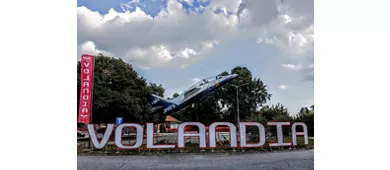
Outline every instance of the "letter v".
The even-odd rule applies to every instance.
[[[90,139],[95,147],[95,148],[100,149],[102,149],[107,143],[112,133],[114,126],[114,124],[108,124],[105,132],[101,141],[101,142],[98,141],[96,133],[94,129],[93,124],[88,124],[88,128],[89,134]]]

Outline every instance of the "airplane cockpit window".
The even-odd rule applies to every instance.
[[[201,89],[202,88],[198,88],[197,87],[193,88],[184,93],[184,97],[186,100],[189,96],[190,97]]]
[[[203,80],[201,80],[195,84],[188,89],[192,89],[203,85],[206,83],[208,83]]]

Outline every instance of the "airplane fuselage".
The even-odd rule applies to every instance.
[[[223,86],[228,83],[228,81],[224,81],[222,82],[217,83],[219,84],[214,84],[210,86],[205,89],[187,100],[186,100],[178,105],[171,105],[163,109],[163,115],[165,116],[170,115],[177,112],[194,103],[198,103],[205,99],[207,97],[211,95]]]
[[[199,103],[201,101],[232,80],[238,76],[234,74],[235,75],[220,76],[214,77],[216,78],[212,80],[208,80],[204,79],[193,86],[175,98],[170,100],[161,98],[161,97],[155,95],[151,95],[147,98],[152,105],[154,109],[154,112],[156,112],[162,116],[167,116],[175,113],[194,103]]]

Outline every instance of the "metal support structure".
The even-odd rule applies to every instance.
[[[230,85],[235,88],[236,88],[236,96],[237,112],[237,126],[239,126],[240,119],[239,108],[239,88],[243,86],[248,85],[248,83],[244,83],[246,84],[236,85]]]
[[[240,134],[239,124],[240,120],[239,107],[239,88],[243,86],[248,85],[248,83],[244,83],[246,84],[236,85],[230,85],[235,88],[236,88],[236,99],[237,107],[236,105],[237,109],[237,126],[238,134],[241,135],[243,134]],[[244,152],[243,148],[241,148],[241,151]]]
[[[197,122],[199,122],[199,118],[200,108],[200,102],[201,101],[197,102]]]
[[[88,149],[91,149],[91,140],[88,140]]]
[[[239,110],[239,95],[238,97],[239,93],[238,95],[239,89],[238,85],[236,88],[236,97],[237,109],[236,107],[237,111],[237,124],[238,126],[240,121]]]

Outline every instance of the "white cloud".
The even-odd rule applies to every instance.
[[[126,3],[120,4],[120,8],[121,7],[123,11],[127,11],[133,9],[138,6],[146,7],[146,5],[142,3],[141,4],[139,0],[132,0]]]
[[[282,65],[286,70],[293,71],[298,71],[302,69],[302,65],[300,64],[295,65],[293,64],[284,64]]]
[[[312,22],[307,23],[303,21],[304,19],[299,16],[295,17],[292,15],[283,14],[285,15],[281,15],[276,19],[271,24],[266,26],[259,30],[259,39],[265,39],[270,38],[274,39],[274,42],[283,53],[288,56],[297,58],[308,57],[313,56],[314,51],[314,23]]]
[[[122,4],[122,7],[132,8],[134,12],[118,12],[112,9],[105,15],[92,11],[86,7],[78,7],[78,53],[102,53],[121,58],[126,61],[138,66],[148,68],[162,66],[172,66],[182,68],[198,61],[216,47],[220,42],[237,35],[243,34],[258,38],[258,43],[264,43],[277,46],[284,53],[288,56],[297,58],[298,62],[305,60],[311,60],[313,56],[314,37],[313,0],[271,0],[211,0],[209,6],[203,7],[205,11],[201,14],[194,12],[187,14],[182,5],[177,0],[168,0],[166,9],[161,10],[157,16],[153,17],[147,14],[137,6],[146,6],[138,0],[133,0],[126,4]],[[221,9],[222,13],[214,14],[215,9]],[[181,0],[192,4],[193,0]]]
[[[305,64],[307,65],[299,64],[296,65],[292,64],[284,64],[282,65],[285,69],[289,71],[298,72],[302,74],[303,74],[303,79],[309,81],[313,81],[314,79],[314,65],[313,63],[311,64]]]
[[[257,43],[262,43],[269,44],[270,45],[275,44],[276,40],[276,38],[258,38]]]
[[[283,54],[291,58],[294,62],[301,63],[296,65],[288,64],[283,66],[288,70],[293,71],[298,71],[307,80],[313,80],[314,76],[313,58],[314,54],[314,0],[243,0],[237,5],[236,1],[227,1],[225,6],[223,4],[222,0],[218,0],[210,4],[213,5],[217,4],[221,7],[225,7],[231,12],[235,13],[240,16],[240,27],[244,27],[248,31],[250,36],[257,36],[257,43],[262,43],[277,46]]]
[[[153,18],[137,7],[134,12],[118,12],[112,9],[106,15],[102,15],[97,12],[92,11],[86,7],[78,7],[78,46],[90,41],[94,43],[95,51],[104,51],[134,64],[147,67],[164,66],[168,65],[175,66],[186,66],[199,60],[219,43],[220,39],[229,36],[236,32],[238,20],[235,15],[227,16],[220,14],[216,14],[210,10],[206,10],[203,14],[193,13],[187,14],[180,3],[174,0],[167,1],[167,9],[162,10],[158,15]]]
[[[230,15],[236,13],[242,0],[215,0],[211,1],[209,6],[205,7],[202,14],[191,12],[187,14],[180,3],[175,0],[168,0],[166,9],[161,10],[157,16],[153,17],[149,15],[136,6],[145,5],[136,0],[133,0],[126,4],[122,4],[123,7],[136,9],[132,12],[118,12],[112,9],[105,15],[92,11],[86,7],[77,7],[78,19],[78,45],[80,46],[91,41],[94,45],[94,52],[98,51],[111,54],[115,57],[119,57],[133,64],[145,67],[167,66],[184,67],[193,63],[205,56],[209,51],[214,49],[219,42],[234,35],[239,32],[239,21],[237,15]],[[275,2],[267,0],[248,0],[246,8],[244,10],[248,19],[259,25],[267,24],[276,16],[277,10]],[[225,12],[216,14],[213,12],[217,9],[221,9]],[[79,53],[84,52],[79,49]],[[254,17],[258,15],[262,17]],[[186,1],[190,3],[193,1]]]
[[[242,24],[247,26],[251,28],[256,28],[263,27],[264,23],[268,23],[273,20],[278,16],[278,5],[276,0],[242,0],[240,4],[236,8],[236,12],[235,12],[239,17],[240,15],[240,20]]]
[[[274,44],[278,46],[282,52],[291,57],[309,57],[313,56],[314,38],[314,9],[313,0],[285,0],[281,1],[270,1],[267,3],[276,2],[277,8],[277,17],[274,17],[271,23],[266,25],[262,24],[258,25],[256,21],[260,20],[257,15],[252,15],[257,18],[244,22],[248,25],[254,28],[254,33],[257,34],[260,40],[268,39],[272,39]],[[259,1],[255,4],[252,4],[251,8],[257,9],[264,5],[264,3]],[[257,41],[260,43],[268,43],[265,41]]]
[[[284,90],[288,88],[288,86],[287,85],[283,85],[283,84],[278,87],[283,90]]]
[[[240,0],[211,0],[209,6],[214,10],[223,8],[227,11],[229,12],[233,12],[237,11],[238,7],[240,3]]]
[[[314,9],[313,0],[284,0],[278,2],[278,17],[274,19],[271,23],[257,28],[254,32],[258,35],[258,43],[263,43],[270,44],[270,41],[264,41],[267,40],[272,39],[272,44],[277,46],[283,54],[291,58],[295,63],[301,63],[296,65],[290,64],[284,64],[283,67],[290,71],[296,71],[301,73],[305,80],[313,81],[314,77],[314,27]]]

